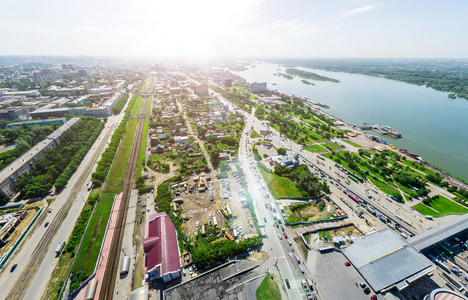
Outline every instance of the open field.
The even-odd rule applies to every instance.
[[[355,147],[359,148],[363,147],[362,146],[352,141],[348,140],[343,140],[343,142],[347,143]]]
[[[266,183],[272,194],[275,199],[279,199],[281,197],[298,197],[302,196],[300,192],[297,188],[295,183],[291,179],[279,176],[273,173],[268,172],[262,168],[259,168]]]
[[[267,274],[259,287],[256,292],[257,300],[279,300],[281,299],[281,295],[280,290],[278,285],[274,279],[271,279]]]
[[[437,216],[441,216],[449,214],[463,214],[468,213],[468,209],[464,207],[459,204],[439,195],[438,199],[434,199],[429,203],[430,208],[423,204],[413,206],[413,208],[422,214],[426,215]],[[434,211],[438,212],[438,215],[434,215]]]
[[[320,145],[310,145],[312,146],[307,146],[303,148],[306,150],[312,152],[324,152],[328,150],[326,149]]]
[[[440,213],[422,203],[420,203],[413,206],[411,207],[423,215],[429,215],[435,217],[439,217],[443,215],[443,214]]]

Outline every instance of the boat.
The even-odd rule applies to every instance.
[[[272,83],[272,85],[276,85],[276,83]]]

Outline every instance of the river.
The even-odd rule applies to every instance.
[[[363,123],[387,125],[402,133],[402,139],[396,139],[386,136],[380,136],[385,140],[399,148],[407,149],[419,155],[425,160],[446,170],[452,174],[468,180],[468,100],[462,99],[448,99],[448,93],[436,91],[426,87],[413,85],[402,82],[364,75],[325,71],[299,67],[297,68],[340,80],[340,83],[307,80],[315,83],[315,86],[303,84],[300,78],[296,76],[291,80],[273,74],[278,72],[285,73],[285,68],[277,64],[262,62],[257,62],[246,71],[238,72],[232,72],[251,82],[267,82],[268,89],[277,89],[283,93],[300,95],[329,105],[330,109],[322,109],[347,123],[359,125]],[[378,136],[377,132],[372,131],[368,133]]]

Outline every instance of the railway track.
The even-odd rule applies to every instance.
[[[125,229],[126,220],[131,192],[134,187],[137,174],[142,138],[148,98],[144,98],[141,110],[138,116],[138,121],[133,141],[123,185],[122,198],[117,217],[115,228],[103,278],[99,296],[100,299],[113,299],[116,278],[118,271],[120,252]]]
[[[34,277],[46,254],[49,249],[51,240],[52,240],[66,217],[70,209],[75,201],[79,191],[85,183],[85,179],[89,175],[91,168],[89,168],[86,172],[81,175],[71,190],[70,195],[75,195],[68,198],[55,217],[49,226],[45,234],[36,247],[31,256],[28,262],[10,290],[5,299],[22,299],[27,291],[27,288]],[[95,157],[88,166],[93,166],[99,156]],[[35,226],[39,226],[42,222],[37,222]],[[44,221],[45,215],[41,216]]]

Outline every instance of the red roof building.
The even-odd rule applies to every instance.
[[[150,216],[147,231],[147,236],[144,241],[144,249],[146,256],[146,267],[149,281],[161,278],[164,283],[172,280],[181,276],[180,251],[178,245],[177,233],[175,227],[170,219],[165,212],[162,212],[157,214]]]

